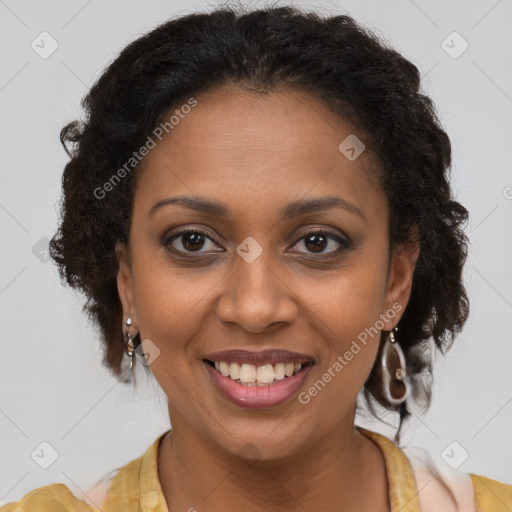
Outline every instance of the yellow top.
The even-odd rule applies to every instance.
[[[149,447],[143,455],[133,460],[117,471],[111,483],[103,503],[97,503],[98,509],[75,497],[67,486],[61,483],[47,485],[31,491],[20,500],[0,507],[1,512],[168,512],[163,492],[158,479],[157,460],[159,443],[167,432],[163,432]],[[469,488],[471,493],[469,510],[466,505],[460,509],[446,504],[439,489],[429,483],[431,479],[424,481],[418,478],[419,474],[401,449],[390,440],[381,434],[356,426],[358,431],[375,442],[381,450],[384,456],[388,476],[390,505],[391,512],[435,512],[451,510],[465,512],[512,512],[512,486],[479,475],[465,474],[467,481],[472,483]]]

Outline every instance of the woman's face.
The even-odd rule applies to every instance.
[[[409,298],[417,247],[393,254],[388,275],[388,209],[385,196],[379,188],[368,151],[353,159],[352,150],[340,145],[354,130],[309,95],[288,90],[263,95],[226,86],[196,97],[198,102],[146,156],[137,183],[130,235],[130,254],[121,256],[118,284],[125,317],[130,315],[149,351],[160,350],[149,367],[168,398],[173,429],[185,429],[234,454],[252,443],[261,458],[279,458],[316,445],[339,428],[353,428],[355,401],[370,372],[377,353],[381,330],[389,331],[398,323]],[[246,386],[217,371],[206,359],[249,365],[243,368],[244,381],[254,381],[253,365],[259,380],[275,378],[273,385]],[[268,360],[251,359],[254,354],[271,349],[301,354],[311,362],[295,377],[282,376],[295,355],[271,352]],[[220,204],[208,212],[174,202],[154,207],[159,201],[180,196]],[[340,205],[317,209],[312,202],[337,197]],[[245,358],[239,354],[211,356],[227,350],[249,351]],[[228,365],[231,371],[236,378],[236,366]]]

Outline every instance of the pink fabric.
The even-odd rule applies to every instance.
[[[470,475],[462,471],[450,468],[444,461],[435,462],[426,450],[417,447],[410,446],[401,448],[411,464],[417,484],[419,500],[422,512],[475,512],[474,490]]]

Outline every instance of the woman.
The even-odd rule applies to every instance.
[[[468,244],[463,229],[468,211],[453,199],[447,176],[452,157],[449,139],[437,120],[431,100],[420,92],[418,68],[345,15],[328,18],[283,7],[241,13],[228,8],[171,20],[129,45],[103,74],[85,99],[86,121],[65,126],[60,137],[71,158],[64,171],[62,222],[49,248],[65,282],[88,295],[88,311],[102,331],[106,364],[119,379],[131,376],[135,365],[147,366],[166,394],[172,429],[158,437],[147,451],[87,494],[94,506],[77,499],[63,483],[44,486],[1,508],[2,512],[51,510],[110,511],[238,510],[485,511],[511,510],[512,486],[480,475],[443,471],[407,457],[399,446],[402,424],[410,415],[410,404],[430,404],[431,344],[444,354],[467,319],[469,307],[462,275]],[[400,422],[395,441],[353,424],[360,396],[377,416],[375,405],[398,413]]]

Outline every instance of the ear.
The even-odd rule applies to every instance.
[[[397,325],[406,308],[410,297],[412,286],[413,276],[420,250],[418,231],[416,224],[411,228],[409,241],[395,248],[391,258],[387,287],[385,303],[385,311],[383,311],[383,321],[385,325],[383,330],[390,331]],[[391,319],[385,312],[392,310],[398,313]]]
[[[131,255],[125,244],[118,241],[116,244],[115,252],[119,267],[117,275],[117,288],[123,311],[123,317],[132,316],[132,323],[136,325],[138,324],[136,314],[133,289],[133,281]]]

